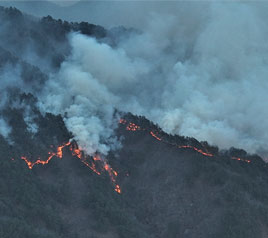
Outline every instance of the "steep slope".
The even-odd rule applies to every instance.
[[[191,148],[181,148],[158,140],[150,134],[152,130],[163,138],[168,136],[170,142],[174,138],[165,134],[146,119],[127,115],[125,119],[134,121],[135,125],[139,125],[145,130],[135,130],[129,126],[129,122],[120,125],[117,133],[119,137],[123,137],[121,150],[110,154],[107,158],[111,165],[118,173],[118,181],[122,190],[121,195],[115,192],[108,173],[98,175],[82,163],[76,156],[72,156],[67,148],[63,150],[63,158],[59,159],[55,157],[45,166],[37,165],[31,171],[20,157],[10,160],[16,152],[2,140],[1,147],[2,154],[1,163],[1,237],[126,237],[267,237],[267,223],[268,199],[266,186],[268,181],[268,172],[265,164],[256,156],[242,155],[252,162],[231,159],[229,155],[206,156]],[[178,137],[175,140],[190,143],[194,139]],[[61,119],[56,119],[53,124],[59,125]],[[241,155],[242,151],[236,150],[237,155]],[[203,151],[210,148],[202,146]],[[195,141],[195,146],[202,145]],[[31,149],[27,149],[30,155]]]
[[[123,148],[120,152],[121,161],[128,169],[129,176],[122,182],[123,195],[133,208],[135,214],[142,223],[147,225],[150,234],[155,237],[267,237],[267,227],[266,218],[268,200],[266,186],[268,177],[266,164],[257,156],[248,156],[242,151],[233,149],[227,152],[246,157],[250,162],[233,159],[233,156],[217,153],[213,156],[206,156],[191,148],[182,148],[162,142],[151,136],[149,131],[123,131],[125,139]],[[147,125],[145,121],[140,121],[140,125]],[[196,147],[201,145],[196,141]],[[204,150],[210,148],[200,147]]]
[[[67,130],[62,116],[48,113],[41,113],[38,107],[36,96],[48,78],[47,69],[56,70],[69,53],[70,47],[67,39],[69,31],[77,31],[116,46],[116,31],[128,31],[122,28],[109,32],[101,27],[86,23],[70,23],[48,17],[37,19],[24,15],[15,8],[0,8],[0,18],[3,23],[1,34],[0,55],[0,90],[1,94],[0,109],[0,116],[7,122],[11,129],[6,137],[4,133],[0,137],[0,237],[6,238],[57,237],[110,237],[120,238],[140,237],[221,238],[262,238],[268,236],[268,193],[267,189],[268,177],[267,166],[259,156],[247,154],[244,150],[232,148],[226,151],[220,151],[217,147],[190,138],[166,134],[157,126],[143,117],[115,112],[122,116],[115,134],[122,145],[121,149],[110,152],[105,158],[99,159],[104,155],[87,156],[78,148],[72,134]],[[26,91],[21,91],[20,84],[25,84]],[[17,76],[20,80],[13,80]]]

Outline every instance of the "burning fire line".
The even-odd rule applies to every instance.
[[[80,159],[80,161],[98,175],[101,175],[101,171],[98,171],[96,167],[96,163],[101,164],[102,168],[101,170],[106,172],[108,173],[115,190],[117,193],[121,194],[121,190],[120,186],[116,183],[116,179],[118,175],[118,173],[110,166],[106,160],[100,157],[100,155],[96,154],[93,158],[91,162],[87,160],[89,159],[84,155],[84,152],[76,146],[72,145],[71,142],[69,142],[57,147],[57,152],[48,152],[48,157],[46,160],[42,160],[39,158],[34,162],[30,161],[26,156],[21,156],[21,158],[27,165],[29,169],[33,169],[34,166],[40,164],[45,165],[49,163],[53,157],[56,157],[62,159],[63,155],[63,150],[66,146],[71,151],[73,156],[75,156]]]
[[[154,133],[155,132],[150,131],[150,133],[153,137],[159,141],[161,141],[163,140]]]
[[[62,158],[62,149],[65,147],[70,145],[70,142],[69,142],[65,144],[61,146],[60,145],[57,149],[57,152],[56,153],[52,152],[48,152],[48,156],[49,155],[47,160],[41,160],[40,158],[34,162],[32,162],[29,160],[28,160],[26,156],[21,156],[21,159],[24,160],[27,165],[29,169],[31,169],[36,165],[40,164],[44,165],[49,163],[51,159],[55,156],[59,158]]]
[[[186,145],[182,145],[184,146],[178,146],[178,148],[188,148],[192,149],[205,156],[211,157],[215,156],[213,154],[209,153],[207,153],[203,151],[202,150],[192,146]]]
[[[251,163],[251,161],[249,160],[237,157],[231,157],[231,159],[239,161],[248,162],[246,163]]]
[[[30,161],[26,156],[21,156],[21,158],[27,165],[29,169],[33,169],[34,165],[45,165],[49,163],[54,156],[61,159],[63,158],[63,150],[66,146],[71,151],[73,156],[75,156],[80,159],[80,161],[98,175],[102,175],[102,171],[106,171],[109,175],[115,191],[120,194],[122,193],[120,186],[116,183],[116,179],[119,174],[110,166],[106,160],[102,158],[97,154],[93,157],[92,161],[88,161],[88,157],[85,156],[83,151],[77,146],[72,145],[71,141],[57,147],[56,152],[48,152],[48,157],[46,160],[42,160],[39,158],[34,162]],[[214,155],[208,151],[206,152],[202,150],[192,146],[188,145],[179,145],[173,144],[163,140],[157,133],[153,131],[149,131],[150,134],[154,138],[159,141],[175,146],[180,149],[191,149],[207,157],[213,157]],[[141,131],[139,130],[147,131],[149,130],[142,128],[134,123],[128,121],[124,119],[120,119],[119,123],[125,125],[126,125],[126,130],[131,131]],[[237,157],[231,157],[231,159],[245,162],[249,163],[252,161]],[[96,163],[101,164],[101,171],[97,170]],[[15,160],[12,157],[11,160]]]
[[[153,137],[157,140],[167,144],[175,146],[180,149],[191,149],[207,157],[213,157],[214,155],[208,151],[206,152],[193,146],[187,145],[179,145],[173,144],[163,140],[160,136],[156,133],[152,131],[149,131],[150,134]],[[134,131],[141,130],[147,131],[149,130],[143,129],[137,125],[124,119],[120,119],[119,122],[121,124],[126,125],[126,130],[130,131]],[[249,160],[237,157],[231,157],[231,159],[244,162],[250,163],[251,161]]]

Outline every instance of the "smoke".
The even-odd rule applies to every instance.
[[[218,145],[222,149],[234,146],[253,152],[263,151],[267,147],[268,135],[267,108],[268,70],[267,66],[268,58],[267,34],[265,17],[257,4],[239,2],[235,3],[199,4],[183,5],[179,12],[163,13],[155,12],[147,16],[142,28],[142,33],[135,33],[118,41],[116,47],[112,47],[106,44],[79,34],[70,34],[70,41],[72,49],[71,54],[62,65],[60,71],[52,76],[47,85],[42,97],[41,104],[43,110],[63,115],[67,127],[74,135],[79,144],[90,154],[97,150],[105,154],[110,150],[109,145],[111,141],[115,142],[113,135],[114,123],[114,109],[146,116],[159,125],[168,133],[192,136],[200,140],[206,140],[212,144]]]
[[[36,117],[35,113],[32,110],[31,106],[26,103],[24,103],[19,99],[22,94],[27,94],[29,93],[37,95],[43,83],[44,77],[40,71],[36,68],[20,60],[13,55],[6,51],[0,48],[1,55],[0,60],[0,98],[1,96],[0,105],[0,134],[6,139],[8,143],[12,144],[14,143],[13,139],[11,135],[12,129],[8,122],[11,120],[14,115],[8,112],[14,109],[20,110],[22,112],[24,121],[26,123],[28,131],[33,134],[37,133],[38,129],[38,125],[33,121]]]
[[[0,69],[0,79],[1,83],[0,92],[1,98],[0,105],[0,109],[4,108],[8,102],[11,88],[14,89],[14,84],[15,86],[15,88],[19,88],[21,86],[21,82],[19,79],[19,71],[18,67],[13,67],[12,65],[8,64],[5,65],[5,66]]]
[[[79,146],[85,150],[88,154],[92,155],[97,151],[103,154],[107,154],[111,148],[116,147],[120,145],[113,135],[117,124],[114,110],[114,106],[118,98],[110,93],[104,84],[95,79],[93,75],[88,71],[84,71],[86,61],[84,65],[78,60],[87,61],[86,56],[82,51],[87,46],[83,43],[92,42],[98,47],[97,43],[92,39],[80,35],[74,34],[71,40],[72,44],[78,43],[78,47],[68,59],[62,64],[59,72],[51,77],[47,83],[42,95],[40,106],[43,112],[49,112],[62,115],[66,126],[69,131],[73,133],[74,139],[78,142]],[[110,50],[107,55],[117,60],[117,55],[112,55],[113,51],[107,45],[102,45]],[[94,48],[90,48],[91,51],[94,52]],[[122,67],[118,63],[117,67]],[[96,61],[101,60],[96,58]]]
[[[9,138],[9,134],[10,134],[12,130],[11,128],[3,118],[0,118],[0,135],[3,136],[11,145],[12,141]]]
[[[34,135],[38,132],[39,128],[38,124],[35,122],[38,117],[32,109],[33,108],[29,105],[23,102],[19,102],[15,101],[17,102],[13,102],[12,107],[17,109],[21,109],[23,112],[23,119],[27,127],[27,131],[33,135]]]
[[[115,111],[130,112],[144,116],[156,123],[168,133],[195,137],[200,140],[205,140],[224,149],[234,146],[253,152],[261,152],[266,154],[268,136],[266,132],[268,128],[266,104],[268,84],[266,78],[268,74],[268,48],[266,40],[268,33],[266,27],[267,18],[265,4],[246,2],[229,2],[221,3],[199,2],[159,2],[151,8],[152,4],[131,2],[120,5],[120,14],[111,13],[105,17],[105,10],[101,16],[107,25],[112,14],[118,15],[116,20],[138,29],[129,31],[114,29],[109,31],[106,39],[97,40],[78,33],[69,34],[69,46],[60,34],[51,32],[47,36],[49,41],[42,40],[47,28],[36,23],[30,25],[29,32],[36,31],[30,38],[34,43],[25,38],[22,42],[25,47],[16,44],[15,49],[6,38],[3,44],[14,54],[19,54],[20,58],[38,67],[46,73],[47,77],[39,70],[19,63],[11,63],[1,68],[0,110],[9,104],[15,89],[20,92],[31,93],[38,99],[38,106],[44,114],[49,112],[63,117],[67,129],[71,132],[81,148],[91,155],[97,151],[104,154],[121,146],[114,133],[119,118]],[[34,115],[26,105],[20,105],[25,108],[24,120],[30,132],[36,133],[39,126],[34,124]],[[5,31],[0,31],[3,37],[12,35],[9,27],[5,27]],[[51,22],[49,26],[53,26],[57,30],[61,23]],[[9,131],[1,129],[1,134],[8,137]],[[30,24],[31,18],[26,18],[24,24]],[[2,128],[7,128],[2,120]],[[16,42],[15,34],[12,41]]]

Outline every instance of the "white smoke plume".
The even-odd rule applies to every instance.
[[[43,110],[64,115],[66,125],[80,145],[91,155],[97,150],[105,154],[109,151],[110,140],[114,142],[113,134],[114,124],[114,109],[146,116],[153,121],[159,124],[166,132],[188,136],[192,136],[200,140],[205,140],[222,148],[228,148],[233,146],[245,149],[252,153],[267,149],[268,137],[268,113],[266,109],[268,100],[268,66],[268,54],[266,18],[259,6],[243,2],[229,3],[206,4],[194,6],[183,5],[180,10],[162,14],[155,12],[147,16],[142,27],[143,33],[137,33],[118,41],[117,46],[113,48],[106,44],[76,33],[70,35],[70,42],[72,49],[71,55],[62,65],[59,73],[52,75],[42,95],[41,104]]]
[[[12,130],[11,128],[6,121],[2,118],[0,118],[0,135],[4,137],[10,144],[12,143],[9,138],[9,134],[10,134]]]
[[[74,139],[78,142],[79,146],[85,150],[88,154],[92,155],[97,151],[103,154],[107,154],[111,147],[116,146],[116,141],[113,136],[113,132],[116,125],[114,114],[114,107],[118,98],[110,93],[105,86],[95,79],[91,73],[84,70],[79,60],[84,54],[78,50],[74,51],[72,56],[67,61],[63,63],[58,74],[52,76],[46,85],[46,89],[43,92],[42,102],[40,105],[43,111],[62,115],[64,119],[67,129],[73,133]],[[77,40],[85,38],[86,42],[94,40],[78,35],[74,35],[74,40]],[[85,47],[82,40],[78,45],[81,50]]]

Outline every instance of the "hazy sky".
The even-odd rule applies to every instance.
[[[0,5],[5,6],[14,6],[23,11],[29,14],[37,16],[45,16],[50,15],[55,18],[59,18],[70,21],[87,21],[95,24],[99,24],[108,28],[115,26],[122,25],[140,28],[142,28],[144,22],[147,17],[154,12],[168,13],[172,13],[179,11],[178,6],[188,4],[200,5],[207,4],[202,1],[189,3],[182,1],[178,4],[178,1],[105,1],[34,1],[4,1],[0,1]]]
[[[108,28],[115,26],[121,25],[139,28],[143,28],[144,23],[151,14],[155,13],[169,15],[167,14],[177,15],[182,9],[200,6],[206,11],[206,5],[210,2],[225,2],[225,4],[232,4],[233,2],[237,2],[241,3],[245,2],[252,5],[262,5],[260,9],[263,9],[263,13],[266,14],[267,6],[266,1],[197,1],[155,1],[151,0],[147,1],[134,1],[126,0],[118,1],[108,0],[104,1],[100,0],[72,1],[65,0],[57,1],[26,1],[20,0],[14,1],[0,0],[0,5],[5,6],[12,6],[16,7],[22,11],[32,15],[40,17],[50,15],[55,18],[59,18],[70,21],[86,21],[94,24],[98,24]]]

